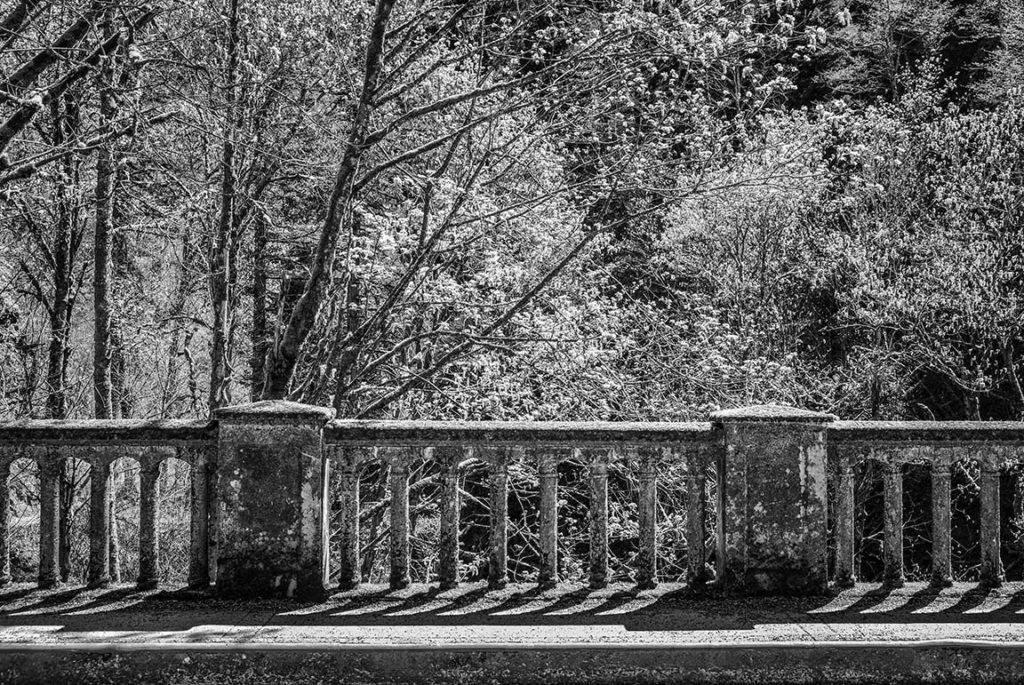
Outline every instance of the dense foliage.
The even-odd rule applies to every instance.
[[[0,417],[199,417],[232,402],[281,397],[334,406],[344,416],[399,418],[694,420],[719,407],[771,400],[828,410],[847,418],[1019,419],[1024,411],[1020,225],[1024,206],[1024,94],[1014,89],[1024,71],[1024,9],[994,0],[693,0],[561,3],[550,0],[460,2],[179,0],[0,0]],[[88,470],[70,465],[64,477],[65,570],[82,555],[69,547]],[[566,527],[582,526],[585,507],[566,504]],[[121,471],[121,501],[137,498],[132,474]],[[370,473],[368,487],[384,501],[384,475]],[[173,472],[164,489],[181,500],[180,472]],[[618,531],[629,540],[629,511],[623,504]],[[33,488],[16,489],[30,512]],[[536,474],[517,475],[527,491]]]

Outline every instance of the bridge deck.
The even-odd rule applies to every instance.
[[[75,587],[42,592],[26,585],[0,591],[0,667],[7,663],[15,673],[40,667],[39,653],[101,653],[127,655],[136,652],[172,654],[181,683],[181,659],[194,652],[244,654],[325,653],[341,682],[359,682],[339,659],[339,653],[372,655],[374,659],[359,661],[363,678],[382,666],[385,680],[426,678],[435,669],[466,666],[453,655],[472,653],[472,667],[494,677],[483,654],[500,654],[499,673],[536,666],[540,682],[557,682],[554,671],[577,683],[589,673],[604,672],[597,680],[608,682],[607,666],[628,667],[637,681],[702,681],[700,664],[713,665],[708,681],[728,681],[729,663],[764,682],[792,682],[795,668],[806,675],[809,663],[824,681],[839,681],[843,673],[876,674],[879,682],[910,678],[921,668],[930,669],[930,681],[957,680],[968,674],[980,681],[997,682],[1005,675],[999,664],[1018,671],[1024,651],[1024,584],[1012,583],[991,591],[962,583],[938,592],[919,584],[891,591],[863,585],[832,598],[693,598],[676,585],[641,592],[623,585],[594,592],[572,584],[545,591],[521,584],[491,593],[478,583],[443,592],[417,584],[400,592],[369,586],[317,603],[232,601],[175,593],[139,592],[128,586],[93,591]],[[436,656],[409,660],[416,651]],[[549,656],[561,653],[552,667]],[[639,676],[661,673],[665,678]]]
[[[0,642],[171,642],[308,643],[401,645],[622,643],[627,644],[667,644],[799,641],[898,641],[954,639],[1024,641],[1024,584],[1012,583],[985,591],[964,583],[938,591],[914,583],[898,590],[882,591],[878,586],[862,585],[831,598],[692,598],[678,586],[666,585],[643,592],[624,585],[593,591],[574,584],[540,592],[535,586],[513,585],[499,591],[487,591],[482,584],[467,584],[444,593],[420,584],[397,592],[372,586],[338,594],[323,603],[232,601],[163,592],[139,592],[128,586],[97,590],[74,588],[40,591],[30,586],[15,586],[0,592]]]

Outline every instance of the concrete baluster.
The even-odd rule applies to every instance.
[[[211,582],[211,568],[213,561],[210,554],[211,544],[211,533],[213,476],[216,457],[215,449],[201,447],[190,450],[191,494],[190,523],[190,555],[188,584],[190,588],[199,589],[207,587]]]
[[[8,585],[12,581],[10,558],[10,496],[9,481],[12,464],[15,458],[15,453],[13,449],[5,448],[0,448],[0,587]]]
[[[339,587],[343,590],[350,590],[358,587],[361,581],[360,540],[360,521],[359,464],[361,452],[358,448],[347,447],[327,448],[338,472],[339,542]]]
[[[981,461],[980,522],[981,534],[981,562],[980,581],[984,587],[999,587],[1005,579],[1000,552],[1001,543],[1000,530],[1000,471],[999,464],[1000,452],[993,447],[983,455]]]
[[[540,564],[538,576],[538,584],[543,587],[554,587],[558,581],[558,537],[557,522],[558,500],[558,456],[545,451],[538,459],[538,469],[540,494],[539,511],[539,530]]]
[[[441,589],[452,589],[459,584],[459,573],[461,501],[459,487],[460,462],[465,452],[465,448],[446,446],[434,448],[433,455],[441,464],[441,489],[438,574],[439,585]]]
[[[389,582],[391,589],[401,589],[410,585],[409,496],[409,477],[410,473],[409,454],[394,455],[391,462],[390,485],[391,489],[390,518],[391,531],[390,536],[390,567]]]
[[[590,487],[589,531],[590,537],[589,578],[589,586],[594,589],[606,587],[609,579],[608,512],[608,458],[603,454],[592,457],[589,481]]]
[[[686,464],[687,516],[686,529],[687,551],[687,581],[691,588],[698,589],[708,582],[706,541],[707,537],[706,524],[707,503],[706,484],[706,462],[702,451],[699,447],[687,449],[685,453]]]
[[[836,583],[839,587],[852,587],[856,583],[855,560],[855,541],[854,536],[856,515],[855,511],[855,494],[854,465],[855,451],[848,448],[837,448],[836,452],[839,462],[838,466],[837,499],[835,511],[836,557],[835,567]]]
[[[110,531],[111,501],[110,485],[111,481],[111,460],[104,450],[94,450],[90,462],[90,521],[88,583],[89,587],[103,587],[110,584]]]
[[[932,572],[931,583],[933,587],[946,587],[952,585],[951,553],[951,457],[946,449],[935,454],[931,464],[932,522]]]
[[[40,542],[38,584],[41,589],[51,588],[60,584],[58,551],[59,541],[58,516],[59,504],[60,450],[47,450],[39,460],[40,522]]]
[[[489,454],[490,466],[489,480],[490,490],[490,510],[489,525],[490,529],[488,575],[488,585],[492,590],[504,587],[508,581],[507,567],[508,563],[507,550],[508,522],[508,466],[509,450],[500,447]],[[523,453],[522,448],[514,448],[514,456],[521,457]]]
[[[889,453],[883,462],[883,585],[888,588],[896,588],[903,587],[905,580],[903,556],[903,532],[904,528],[903,505],[903,488],[901,463],[895,453]]]
[[[137,587],[142,590],[155,589],[159,583],[160,550],[159,541],[160,500],[160,453],[154,449],[143,454],[140,460],[140,502],[139,506],[140,516],[139,539],[139,574],[137,580]]]
[[[631,455],[639,464],[638,528],[639,543],[636,578],[638,589],[651,589],[657,586],[657,508],[658,504],[657,491],[657,466],[658,448],[631,449]]]

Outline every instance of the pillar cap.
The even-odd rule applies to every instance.
[[[764,404],[718,411],[714,412],[709,416],[713,423],[738,422],[795,423],[829,423],[839,419],[833,414],[802,409],[795,407],[772,404]]]
[[[306,419],[323,422],[331,421],[335,415],[335,409],[283,400],[264,400],[256,402],[219,408],[214,411],[214,415],[217,419],[247,422],[258,422],[274,418],[281,418],[299,420]]]

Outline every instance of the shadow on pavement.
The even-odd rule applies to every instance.
[[[363,626],[370,627],[503,625],[507,626],[614,625],[637,631],[714,631],[747,630],[756,625],[787,624],[923,624],[936,623],[993,624],[1024,623],[1024,585],[1015,582],[993,591],[966,584],[938,590],[916,584],[893,591],[865,585],[827,597],[799,598],[739,598],[692,594],[680,585],[666,585],[642,592],[624,584],[594,591],[574,583],[548,590],[526,585],[513,585],[492,592],[479,582],[444,591],[421,584],[397,591],[374,586],[336,594],[320,604],[275,600],[256,601],[219,599],[210,593],[168,592],[141,592],[128,585],[99,590],[76,587],[42,591],[19,585],[0,590],[0,628],[60,625],[59,631],[177,631],[194,629],[187,639],[247,639],[245,631],[271,630],[276,626]]]

